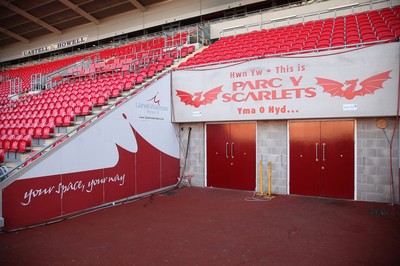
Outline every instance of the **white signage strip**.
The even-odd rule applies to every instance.
[[[172,76],[173,118],[174,122],[193,122],[216,121],[293,119],[316,118],[369,117],[396,116],[399,74],[399,43],[390,43],[365,48],[336,50],[329,53],[306,54],[299,56],[269,58],[216,67],[180,70],[174,71]]]
[[[85,37],[81,37],[69,40],[63,41],[57,43],[51,44],[44,46],[23,51],[21,56],[30,56],[43,53],[65,48],[70,47],[81,44],[87,42],[88,38],[86,35]]]

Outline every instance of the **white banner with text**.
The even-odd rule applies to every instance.
[[[363,48],[336,50],[324,53],[316,53],[285,57],[268,58],[232,64],[174,71],[172,76],[173,122],[233,121],[238,120],[263,120],[286,119],[368,117],[396,116],[399,78],[399,43],[390,43]]]

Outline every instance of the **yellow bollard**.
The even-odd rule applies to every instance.
[[[260,160],[259,166],[260,170],[260,174],[259,172],[260,177],[259,182],[260,192],[256,194],[259,197],[271,199],[276,197],[274,196],[271,195],[272,185],[272,163],[270,162],[268,162],[268,189],[267,187],[268,192],[266,193],[264,193],[263,188],[263,169],[262,160]]]
[[[263,169],[262,165],[262,161],[260,159],[260,165],[259,163],[260,171],[260,181],[259,179],[260,185],[260,191],[257,195],[261,197],[265,196],[266,195],[263,191],[263,180],[262,169]]]
[[[274,195],[273,197],[271,191],[272,189],[272,164],[270,160],[268,163],[268,192],[267,197],[271,199],[274,198],[276,197]]]

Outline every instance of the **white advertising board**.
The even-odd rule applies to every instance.
[[[325,53],[316,53],[293,56],[268,58],[232,64],[174,71],[172,77],[173,122],[189,122],[255,120],[322,118],[370,117],[391,116],[396,115],[399,78],[399,42],[360,48],[335,50]]]

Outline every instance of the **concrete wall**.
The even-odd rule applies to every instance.
[[[376,126],[376,118],[369,119],[357,119],[357,199],[364,201],[391,202],[390,183],[390,143],[393,133],[395,119],[389,119],[388,127],[385,129],[381,129]],[[398,196],[399,188],[399,133],[397,128],[392,146],[394,185],[394,190]],[[398,202],[398,198],[394,201]]]
[[[181,171],[184,166],[184,162],[185,158],[188,139],[189,127],[192,128],[190,137],[189,148],[185,171],[184,176],[193,176],[191,179],[191,183],[193,186],[206,187],[206,182],[205,159],[206,161],[205,152],[205,123],[191,123],[189,124],[181,124],[180,127],[181,157]]]
[[[263,192],[267,192],[268,176],[268,162],[271,162],[272,168],[272,193],[279,194],[287,194],[288,190],[287,181],[288,172],[287,171],[287,121],[257,121],[257,161],[258,165],[257,174],[257,191],[260,191],[259,166],[261,159],[263,170],[262,174],[263,176]]]

